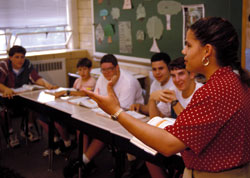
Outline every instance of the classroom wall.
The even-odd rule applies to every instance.
[[[78,12],[78,24],[79,32],[80,48],[82,49],[86,49],[88,53],[88,56],[92,58],[93,56],[93,49],[92,30],[93,27],[92,24],[92,19],[91,4],[91,0],[78,0],[77,4]]]

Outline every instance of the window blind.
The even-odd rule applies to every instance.
[[[64,25],[68,24],[67,22],[67,0],[0,0],[0,28],[24,28],[31,27],[52,26]]]

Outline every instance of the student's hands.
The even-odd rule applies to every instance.
[[[165,89],[164,91],[163,89],[164,96],[165,97],[161,99],[161,101],[166,103],[169,102],[171,103],[172,101],[177,100],[175,91],[173,90]]]
[[[150,95],[150,100],[159,101],[166,103],[172,102],[172,101],[176,100],[176,95],[174,90],[164,89],[165,90],[160,90],[152,92]]]
[[[56,86],[55,86],[51,84],[44,79],[43,78],[39,78],[35,83],[35,84],[43,86],[47,89],[56,89],[60,87]]]
[[[55,98],[58,98],[66,94],[67,91],[58,91],[60,92],[55,92],[54,94]]]
[[[113,87],[117,80],[117,76],[114,76],[108,84],[107,87],[108,96],[103,96],[93,92],[86,89],[83,89],[84,92],[91,98],[96,101],[99,107],[103,109],[106,113],[110,114],[110,115],[115,113],[120,109],[120,105],[119,101],[114,92]]]
[[[9,88],[5,88],[3,92],[3,97],[9,98],[9,99],[13,98],[13,95],[16,94],[13,90]]]
[[[138,112],[140,111],[141,104],[140,104],[136,103],[138,104],[133,104],[130,106],[130,110]]]
[[[53,85],[47,82],[45,82],[44,85],[45,88],[48,89],[57,89],[59,87],[54,85]]]

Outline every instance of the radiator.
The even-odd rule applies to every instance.
[[[31,62],[34,66],[38,72],[40,76],[41,76],[45,79],[52,84],[62,87],[66,87],[67,84],[66,79],[66,71],[65,62],[65,58],[55,58],[57,59],[41,60],[35,61],[31,61]]]

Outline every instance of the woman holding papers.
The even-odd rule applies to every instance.
[[[141,122],[128,115],[120,108],[119,103],[112,89],[112,81],[108,86],[108,96],[102,96],[86,91],[89,96],[94,99],[103,110],[117,118],[117,121],[135,136],[146,144],[155,149],[164,155],[169,156],[181,152],[186,167],[183,176],[185,178],[198,177],[245,177],[250,177],[250,108],[249,110],[250,102],[250,78],[249,73],[242,69],[238,62],[237,53],[239,45],[237,34],[231,23],[224,19],[217,17],[210,17],[201,19],[194,23],[187,32],[185,47],[182,52],[185,56],[186,69],[191,72],[200,73],[206,77],[207,83],[196,91],[188,106],[179,115],[174,125],[168,126],[163,130],[158,128]],[[233,72],[233,68],[236,69],[239,74]]]

